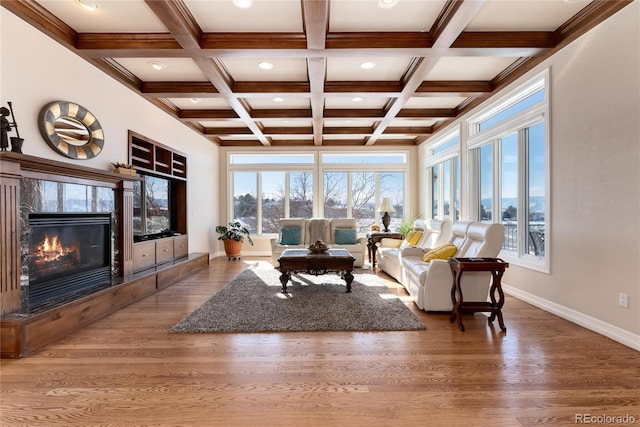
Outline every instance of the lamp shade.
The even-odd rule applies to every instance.
[[[380,207],[378,211],[381,212],[395,212],[395,209],[394,209],[392,204],[391,197],[383,197],[383,199]]]

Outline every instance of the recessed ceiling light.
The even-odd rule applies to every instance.
[[[197,104],[201,102],[201,99],[199,98],[192,98],[190,99],[193,104]]]
[[[352,100],[354,102],[359,102],[363,101],[363,98],[361,97],[353,97]]]
[[[258,63],[258,67],[264,70],[269,70],[273,69],[274,65],[272,63],[265,61],[263,61]]]
[[[89,0],[76,0],[77,3],[85,9],[89,11],[93,11],[97,10],[100,6],[98,2],[97,1]]]
[[[276,97],[272,99],[274,100],[272,101],[277,102],[283,102],[284,99],[280,97]]]
[[[233,4],[240,8],[245,9],[252,7],[253,1],[251,0],[233,0]]]
[[[147,63],[150,64],[148,65],[154,69],[154,70],[159,71],[163,70],[167,67],[166,66],[164,63],[157,61],[151,61]]]
[[[370,61],[366,61],[366,62],[361,63],[360,67],[363,69],[371,69],[375,67],[375,63]]]
[[[395,6],[398,0],[378,0],[378,6],[381,8],[391,8]]]

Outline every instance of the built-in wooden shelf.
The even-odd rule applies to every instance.
[[[185,155],[135,132],[130,130],[128,135],[129,141],[129,155],[131,163],[136,170],[144,171],[169,177],[186,180],[187,174],[187,159]]]

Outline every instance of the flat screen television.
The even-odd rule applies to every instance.
[[[143,180],[134,182],[133,219],[133,225],[134,241],[136,242],[171,236],[178,234],[173,231],[172,218],[176,218],[172,211],[173,205],[171,196],[172,192],[172,183],[171,179],[149,175],[140,174]]]

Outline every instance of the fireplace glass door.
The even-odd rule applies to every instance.
[[[84,294],[111,283],[112,244],[111,239],[111,214],[61,213],[37,213],[29,215],[29,306],[47,301],[58,301]]]

